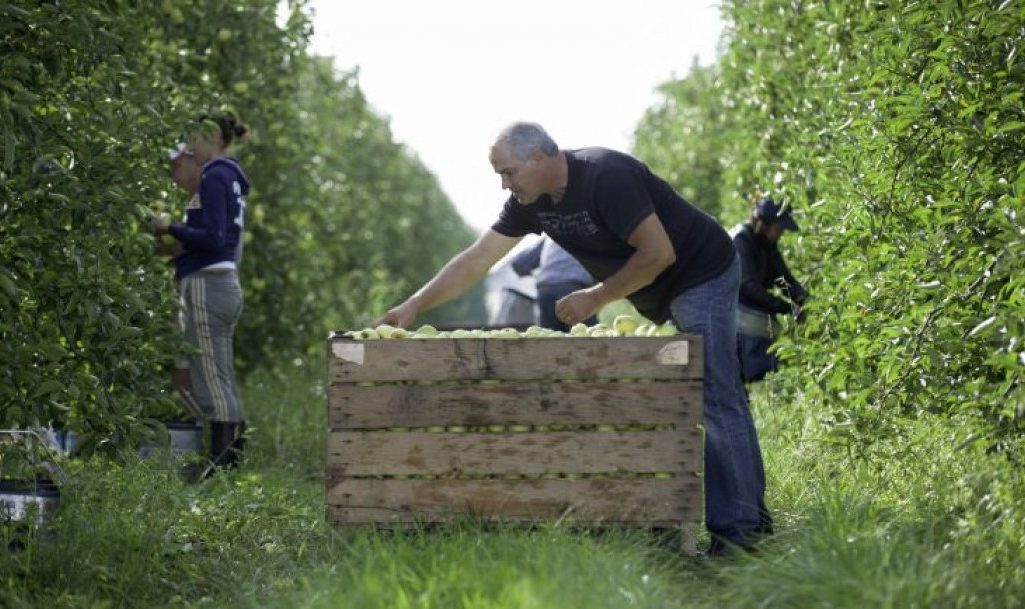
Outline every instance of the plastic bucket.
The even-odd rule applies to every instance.
[[[147,444],[140,447],[140,455],[145,458],[160,447],[169,448],[172,454],[177,457],[202,452],[203,426],[193,422],[166,422],[165,426],[171,444],[162,446]]]
[[[13,524],[27,524],[41,526],[56,512],[60,504],[60,490],[53,482],[46,480],[0,480],[0,523]]]

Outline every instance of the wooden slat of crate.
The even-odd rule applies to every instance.
[[[702,386],[700,381],[664,382],[583,382],[535,382],[464,385],[393,385],[359,386],[351,384],[336,384],[329,387],[329,428],[333,430],[377,429],[390,427],[469,426],[524,424],[536,425],[651,424],[674,424],[680,429],[696,426],[701,420]]]
[[[700,430],[686,431],[599,432],[595,431],[499,433],[359,432],[331,432],[328,438],[328,472],[334,476],[413,475],[464,475],[571,473],[577,474],[615,472],[693,472],[699,469],[702,444]]]
[[[581,339],[443,339],[358,342],[336,336],[329,339],[329,413],[328,518],[336,524],[437,522],[472,514],[524,521],[559,518],[569,510],[576,522],[622,522],[681,529],[684,552],[695,552],[694,524],[700,520],[703,498],[699,473],[702,469],[701,396],[703,365],[700,337]],[[379,431],[389,427],[475,426],[496,425],[671,424],[673,431],[604,432],[442,433]],[[485,475],[533,475],[546,473],[605,474],[599,479],[487,479]],[[672,472],[672,479],[622,476],[623,472]],[[444,479],[400,479],[405,475],[442,475]],[[433,385],[387,385],[396,382],[415,383],[437,380]],[[604,382],[627,378],[652,382]]]
[[[700,338],[686,335],[663,338],[533,338],[514,340],[482,339],[423,339],[357,341],[336,335],[329,339],[328,383],[410,381],[601,379],[627,378],[634,379],[701,379],[702,361]]]
[[[383,480],[345,479],[329,487],[327,499],[329,520],[338,524],[440,522],[468,516],[497,517],[504,521],[521,521],[554,520],[568,514],[574,520],[592,523],[641,523],[653,527],[676,527],[701,520],[701,479],[692,476],[687,478],[660,479],[650,478],[632,479],[532,480]]]

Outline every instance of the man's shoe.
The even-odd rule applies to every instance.
[[[707,554],[711,557],[737,557],[746,554],[754,554],[757,550],[756,544],[752,542],[742,543],[732,542],[716,535],[712,535],[711,542]]]

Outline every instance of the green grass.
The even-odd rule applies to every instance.
[[[965,431],[953,421],[927,420],[862,455],[852,455],[841,445],[830,443],[814,407],[771,383],[758,388],[753,397],[769,474],[770,502],[778,521],[778,532],[757,555],[727,560],[687,560],[642,530],[585,531],[546,524],[530,530],[469,520],[437,529],[415,528],[399,533],[366,529],[333,531],[322,517],[325,407],[321,366],[300,366],[281,376],[265,375],[250,379],[244,393],[254,435],[246,468],[197,484],[185,484],[177,474],[178,464],[166,459],[72,462],[62,508],[49,535],[30,536],[20,552],[0,552],[0,607],[296,607],[413,608],[828,607],[1025,607],[1025,508],[1021,469],[963,439]]]

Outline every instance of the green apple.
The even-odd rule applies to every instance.
[[[396,328],[388,324],[381,324],[374,328],[380,339],[391,339],[396,329]]]
[[[423,325],[415,331],[415,335],[417,335],[425,337],[436,336],[438,335],[438,330],[434,326],[429,324]]]
[[[545,333],[545,329],[539,326],[535,325],[531,325],[524,331],[523,336],[529,338],[534,338],[543,336]]]
[[[655,336],[665,337],[677,335],[678,331],[676,327],[672,321],[670,321],[658,327]]]
[[[613,322],[612,327],[619,336],[629,336],[633,334],[639,324],[638,320],[634,316],[623,314],[616,317]]]

